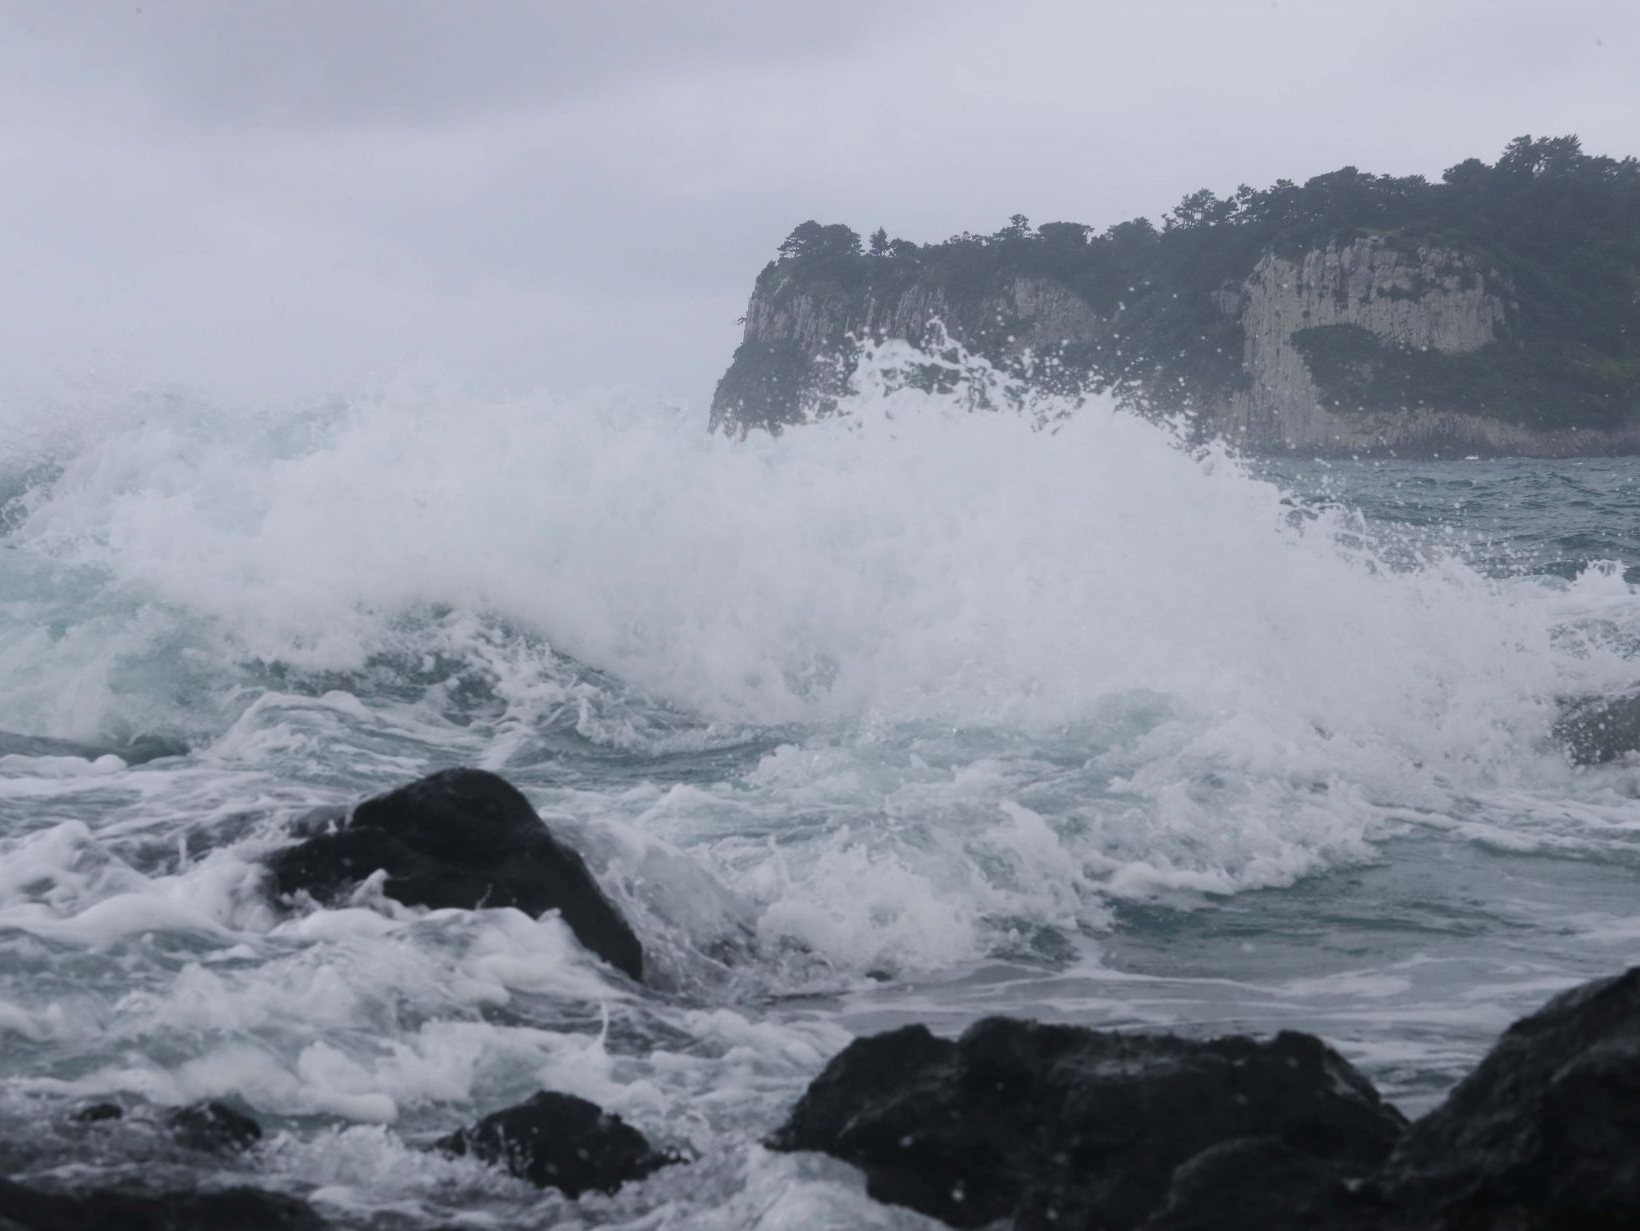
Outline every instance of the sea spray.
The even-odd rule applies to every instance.
[[[431,1226],[471,1210],[572,1221],[564,1202],[520,1194],[473,1164],[426,1160],[415,1147],[544,1086],[598,1101],[662,1145],[700,1154],[685,1180],[657,1174],[596,1216],[638,1225],[669,1200],[690,1225],[747,1225],[771,1208],[859,1224],[875,1215],[837,1177],[751,1150],[851,1029],[925,1018],[951,1028],[997,1009],[1130,1026],[1321,1029],[1399,1095],[1432,1098],[1513,1015],[1630,945],[1634,766],[1570,767],[1551,733],[1559,698],[1629,688],[1640,621],[1621,565],[1538,570],[1484,567],[1432,498],[1419,525],[1393,519],[1395,470],[1342,477],[1325,500],[1102,404],[988,412],[887,379],[866,382],[832,417],[774,438],[711,438],[697,419],[629,397],[474,399],[409,387],[292,414],[235,412],[168,395],[100,409],[7,442],[0,583],[0,729],[112,748],[140,733],[180,737],[189,751],[143,764],[24,751],[0,759],[0,1140],[22,1140],[45,1167],[91,1156],[65,1116],[78,1100],[240,1098],[270,1126],[263,1164],[277,1183],[321,1183],[323,1212],[348,1223],[402,1210]],[[455,763],[502,771],[587,862],[654,956],[654,991],[612,982],[555,918],[406,908],[370,887],[330,910],[272,902],[262,864],[302,820]]]

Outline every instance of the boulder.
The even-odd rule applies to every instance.
[[[1586,984],[1554,998],[1542,1010],[1512,1025],[1473,1073],[1454,1089],[1444,1103],[1411,1127],[1389,1159],[1377,1183],[1398,1208],[1418,1213],[1404,1225],[1448,1231],[1609,1231],[1640,1226],[1640,967],[1622,975]]]
[[[198,1231],[323,1231],[327,1224],[305,1202],[285,1195],[244,1187],[208,1192],[195,1191],[155,1194],[124,1193],[97,1189],[72,1195],[46,1192],[0,1179],[0,1228],[20,1227],[28,1231]]]
[[[78,1123],[92,1123],[119,1120],[124,1117],[124,1109],[118,1104],[104,1101],[88,1104],[75,1111],[71,1118]]]
[[[1022,1226],[1125,1228],[1138,1227],[1167,1203],[1176,1168],[1215,1146],[1247,1138],[1264,1138],[1314,1161],[1341,1180],[1370,1173],[1388,1155],[1406,1122],[1348,1062],[1313,1036],[1286,1031],[1268,1042],[1241,1037],[1196,1041],[993,1018],[980,1021],[953,1043],[915,1025],[850,1043],[815,1080],[768,1144],[778,1150],[820,1150],[863,1168],[869,1194],[964,1227],[977,1227],[1014,1214]],[[1310,1176],[1309,1189],[1333,1191]]]
[[[558,843],[523,795],[503,778],[484,771],[463,768],[443,771],[357,805],[351,814],[270,859],[275,885],[281,896],[304,891],[322,902],[335,900],[378,869],[386,872],[385,894],[405,904],[442,908],[514,907],[534,916],[555,909],[585,947],[635,980],[643,978],[643,951],[630,926],[603,894],[578,853]]]
[[[164,1119],[174,1138],[180,1145],[203,1152],[223,1155],[241,1152],[254,1146],[262,1138],[262,1128],[255,1119],[221,1102],[210,1101],[191,1104],[168,1112]]]
[[[590,1101],[566,1094],[542,1091],[523,1103],[486,1116],[473,1126],[439,1140],[434,1147],[453,1156],[473,1155],[539,1187],[555,1187],[573,1199],[589,1189],[610,1194],[627,1181],[640,1179],[681,1159],[655,1151],[641,1133]]]
[[[1560,713],[1553,727],[1553,734],[1565,747],[1568,755],[1575,764],[1592,765],[1616,760],[1631,752],[1640,752],[1640,692],[1625,696],[1611,697],[1592,697],[1562,701]]]
[[[1239,1139],[1212,1147],[1175,1169],[1165,1206],[1142,1226],[1145,1231],[1345,1231],[1382,1228],[1377,1204],[1347,1184],[1337,1167],[1271,1137]],[[1020,1231],[1034,1224],[1016,1218]]]

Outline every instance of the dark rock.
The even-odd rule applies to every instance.
[[[1481,1231],[1509,1228],[1531,1231],[1600,1231],[1640,1227],[1640,967],[1619,976],[1583,985],[1553,999],[1538,1012],[1513,1024],[1473,1073],[1438,1108],[1412,1125],[1383,1170],[1379,1183],[1389,1200],[1420,1215],[1406,1225]]]
[[[1588,698],[1563,702],[1561,712],[1552,731],[1565,747],[1572,761],[1580,765],[1593,765],[1618,759],[1630,752],[1640,752],[1640,692],[1625,696]]]
[[[1318,1228],[1334,1231],[1377,1225],[1381,1213],[1370,1200],[1359,1196],[1346,1184],[1337,1167],[1270,1137],[1237,1140],[1213,1147],[1180,1166],[1173,1174],[1166,1206],[1143,1226],[1143,1231],[1313,1231]],[[1015,1222],[1022,1231],[1029,1223]]]
[[[573,1198],[590,1189],[611,1194],[627,1181],[640,1179],[681,1159],[654,1151],[640,1132],[587,1100],[566,1094],[541,1091],[523,1103],[486,1116],[475,1125],[439,1140],[435,1147],[451,1155],[471,1155],[541,1187],[554,1187]]]
[[[635,980],[642,980],[643,951],[629,925],[604,896],[578,853],[558,843],[522,794],[497,775],[473,769],[447,770],[359,804],[340,826],[276,854],[271,861],[278,893],[288,895],[303,890],[319,900],[332,900],[380,868],[388,873],[384,892],[402,903],[438,908],[515,907],[535,916],[556,909],[584,946]]]
[[[220,1102],[210,1101],[185,1106],[166,1113],[165,1122],[178,1143],[188,1148],[215,1154],[231,1154],[249,1149],[262,1138],[262,1129],[256,1120]]]
[[[304,1202],[289,1196],[244,1187],[212,1192],[183,1192],[152,1195],[95,1190],[71,1195],[45,1192],[0,1179],[0,1227],[16,1226],[31,1231],[226,1231],[322,1231],[327,1224]]]
[[[1236,1036],[1204,1042],[993,1018],[979,1022],[953,1043],[914,1026],[850,1043],[816,1079],[769,1143],[776,1150],[821,1150],[864,1168],[869,1193],[880,1200],[906,1205],[960,1227],[977,1227],[1015,1213],[1045,1225],[1125,1228],[1138,1226],[1167,1202],[1175,1169],[1212,1147],[1242,1138],[1265,1137],[1331,1166],[1339,1176],[1365,1174],[1383,1161],[1404,1128],[1405,1121],[1345,1059],[1313,1037],[1286,1031],[1267,1043]]]
[[[73,1114],[72,1119],[78,1122],[89,1123],[121,1119],[124,1114],[123,1108],[117,1104],[109,1102],[98,1102],[82,1107]]]

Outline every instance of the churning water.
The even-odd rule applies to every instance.
[[[874,383],[837,417],[773,440],[709,438],[698,419],[634,399],[476,401],[416,388],[300,414],[240,414],[169,396],[31,417],[0,452],[0,773],[0,1159],[17,1179],[257,1184],[302,1193],[341,1226],[911,1227],[922,1218],[870,1202],[850,1167],[758,1144],[849,1034],[920,1019],[948,1031],[990,1012],[1202,1033],[1298,1026],[1329,1038],[1410,1113],[1427,1108],[1511,1020],[1562,986],[1630,964],[1639,938],[1640,762],[1573,768],[1550,732],[1559,699],[1630,691],[1640,680],[1640,465],[1633,461],[1304,464],[1251,469],[1221,452],[1182,450],[1163,428],[1095,405],[1043,432],[1026,416],[966,413],[955,400]],[[299,817],[459,763],[501,771],[587,859],[646,943],[653,987],[638,989],[587,956],[554,917],[405,908],[366,889],[349,907],[290,914],[266,900],[259,863]],[[589,1097],[697,1162],[579,1203],[417,1147],[543,1086]],[[165,1104],[235,1098],[273,1131],[255,1156],[208,1171],[125,1128],[70,1120],[86,1099]]]

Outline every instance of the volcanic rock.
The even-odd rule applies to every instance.
[[[632,928],[604,896],[578,853],[558,843],[523,795],[497,774],[463,768],[443,771],[357,805],[350,815],[328,829],[274,855],[270,862],[280,895],[304,891],[322,901],[334,900],[376,870],[386,870],[385,894],[405,904],[444,908],[514,907],[534,916],[556,909],[584,946],[637,981],[643,977],[643,952]]]
[[[1269,1042],[1234,1036],[1205,1042],[994,1018],[980,1021],[953,1043],[915,1025],[850,1043],[815,1080],[768,1145],[779,1150],[821,1150],[863,1168],[871,1196],[905,1205],[960,1227],[976,1227],[1016,1214],[1021,1226],[1136,1228],[1166,1204],[1176,1168],[1215,1146],[1245,1138],[1264,1138],[1315,1161],[1317,1171],[1302,1178],[1304,1189],[1323,1202],[1335,1194],[1319,1169],[1343,1178],[1368,1174],[1388,1155],[1406,1122],[1348,1062],[1313,1036],[1285,1031]]]
[[[154,1195],[95,1190],[71,1195],[45,1192],[0,1179],[0,1228],[22,1228],[26,1231],[191,1231],[323,1231],[327,1224],[305,1202],[285,1195],[242,1187],[213,1192],[190,1191]]]
[[[123,1119],[125,1110],[116,1103],[104,1101],[87,1104],[74,1112],[71,1118],[79,1123],[94,1123]]]
[[[1382,1227],[1375,1204],[1346,1184],[1339,1168],[1271,1137],[1239,1139],[1213,1147],[1175,1169],[1165,1207],[1143,1225],[1143,1231],[1314,1231],[1319,1228],[1337,1231]],[[1015,1221],[1018,1228],[1033,1225],[1022,1218]]]
[[[475,1125],[439,1140],[435,1147],[451,1155],[471,1155],[541,1187],[555,1187],[573,1199],[589,1189],[611,1194],[627,1181],[642,1178],[681,1159],[655,1151],[641,1133],[590,1101],[566,1094],[541,1091],[523,1103],[486,1116]]]
[[[165,1123],[178,1143],[188,1148],[214,1154],[232,1154],[248,1149],[262,1138],[262,1129],[256,1120],[220,1102],[210,1101],[191,1104],[171,1111],[165,1117]]]
[[[1629,752],[1640,752],[1640,692],[1624,696],[1587,698],[1562,702],[1562,710],[1553,727],[1554,734],[1562,743],[1574,764],[1591,765],[1617,760]]]
[[[1604,1231],[1640,1227],[1640,967],[1622,975],[1582,985],[1555,998],[1536,1013],[1513,1024],[1474,1072],[1456,1087],[1443,1104],[1409,1128],[1386,1165],[1378,1183],[1391,1202],[1420,1216],[1405,1225],[1449,1231]]]

